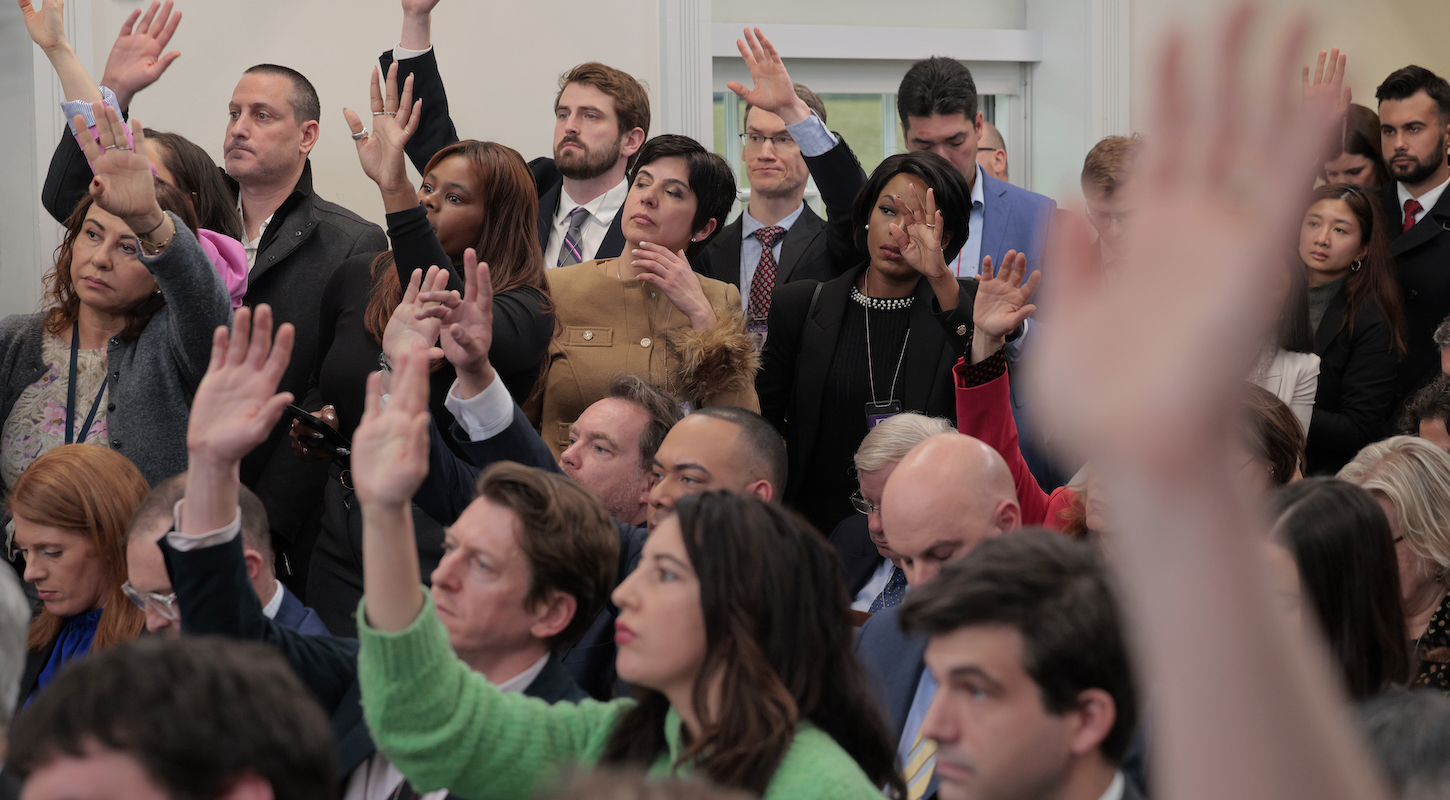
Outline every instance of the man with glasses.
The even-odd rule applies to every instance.
[[[728,85],[747,104],[740,141],[751,195],[743,214],[724,228],[695,260],[697,272],[738,286],[751,330],[763,333],[773,290],[782,283],[804,279],[827,280],[856,265],[851,226],[852,201],[867,177],[846,142],[825,128],[826,110],[820,98],[806,86],[792,82],[778,52],[757,28],[737,44],[752,74],[753,90],[733,82]],[[808,179],[814,177],[830,221],[824,221],[803,201]]]
[[[1081,185],[1086,204],[1088,220],[1097,234],[1100,256],[1104,265],[1109,265],[1121,255],[1121,249],[1131,217],[1131,206],[1129,186],[1133,165],[1142,148],[1142,141],[1140,137],[1110,136],[1097,143],[1086,156],[1081,178]]]
[[[147,631],[173,638],[181,635],[180,613],[158,542],[172,528],[176,503],[183,498],[187,479],[184,472],[165,481],[155,488],[133,515],[128,531],[127,558],[128,581],[122,587],[127,596],[145,611]],[[251,490],[241,486],[239,499],[244,557],[249,581],[262,606],[263,614],[280,625],[303,634],[328,635],[329,631],[314,610],[307,607],[276,578],[265,507]]]
[[[977,164],[985,174],[1004,183],[1009,183],[1009,170],[1007,153],[1004,140],[997,128],[990,122],[983,122],[983,135],[978,143],[976,158]]]

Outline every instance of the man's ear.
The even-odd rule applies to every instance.
[[[309,155],[311,151],[316,145],[319,139],[320,131],[320,126],[318,122],[314,120],[302,124],[301,129],[300,151],[305,156]]]
[[[575,597],[565,592],[555,589],[548,592],[545,597],[538,601],[530,611],[536,619],[529,629],[530,635],[541,640],[546,640],[562,632],[572,621],[577,609],[577,601]]]
[[[742,493],[754,496],[766,502],[770,502],[774,499],[775,490],[768,480],[760,479],[749,484],[745,487]]]
[[[243,551],[248,576],[250,580],[256,580],[261,574],[266,566],[265,559],[260,552],[252,548],[244,546]]]
[[[646,132],[641,128],[636,127],[623,136],[620,146],[620,154],[621,158],[627,159],[635,154],[640,149],[647,138]]]
[[[979,141],[984,132],[984,116],[979,110],[976,115],[973,123],[976,135]]]
[[[1079,695],[1076,707],[1067,714],[1072,725],[1070,733],[1070,752],[1077,757],[1086,756],[1098,749],[1111,732],[1116,721],[1116,706],[1112,697],[1107,691],[1096,688],[1083,690]]]
[[[240,776],[226,793],[222,795],[221,800],[274,800],[275,794],[274,789],[268,781],[253,771],[249,769]]]
[[[993,516],[995,526],[1003,533],[1010,533],[1019,530],[1022,526],[1022,516],[1020,507],[1015,501],[1003,500],[998,503]]]

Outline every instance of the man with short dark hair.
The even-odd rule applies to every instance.
[[[333,794],[332,743],[324,713],[281,656],[261,645],[210,638],[174,640],[143,638],[76,660],[18,717],[6,766],[25,781],[23,796],[29,800],[67,800],[80,797],[235,799],[315,800]]]
[[[1029,273],[1041,267],[1049,223],[1056,205],[1053,200],[985,175],[977,161],[978,144],[984,132],[985,121],[978,107],[977,89],[969,70],[957,60],[938,56],[914,63],[903,78],[897,93],[897,106],[907,150],[933,152],[944,157],[960,170],[973,194],[968,237],[952,267],[957,277],[973,277],[978,274],[983,256],[991,256],[994,265],[1000,267],[1008,249],[1027,254]]]
[[[1450,452],[1450,376],[1440,375],[1416,392],[1406,403],[1398,424],[1397,434],[1422,438]]]
[[[1450,142],[1450,83],[1426,68],[1412,65],[1392,73],[1377,89],[1383,156],[1393,181],[1380,190],[1405,313],[1408,353],[1400,364],[1398,386],[1402,399],[1426,383],[1438,372],[1439,354],[1433,343],[1433,331],[1450,313],[1450,274],[1444,267],[1450,260],[1450,199],[1444,190],[1450,182],[1450,166],[1445,155]]]
[[[899,609],[900,624],[911,634],[930,637],[924,657],[939,688],[920,729],[921,752],[934,749],[937,796],[943,800],[974,798],[1014,798],[1018,800],[1133,800],[1142,796],[1119,768],[1135,732],[1137,705],[1119,616],[1104,567],[1090,546],[1040,528],[986,541],[964,557],[946,566],[936,580],[911,594]],[[918,797],[925,787],[910,786],[908,797]]]
[[[694,263],[699,273],[739,286],[749,326],[763,333],[773,290],[784,282],[807,279],[828,280],[857,265],[852,238],[852,202],[867,177],[845,140],[826,129],[826,109],[819,96],[805,86],[791,81],[780,55],[759,30],[747,30],[737,45],[749,68],[754,85],[750,90],[733,81],[728,87],[747,103],[740,136],[750,198],[740,217],[725,227]],[[814,177],[830,221],[823,221],[804,201],[807,182]]]
[[[683,416],[681,409],[665,393],[634,375],[626,375],[614,380],[604,398],[590,405],[569,428],[569,445],[557,460],[564,473],[596,494],[616,520],[633,525],[642,525],[648,517],[650,492],[655,482],[653,468],[656,454],[667,433]]]
[[[648,136],[651,115],[647,93],[636,79],[622,71],[595,61],[575,66],[561,75],[553,109],[555,120],[552,157],[541,157],[528,162],[539,194],[538,231],[546,268],[568,266],[586,261],[620,256],[625,244],[620,217],[628,190],[625,171]],[[448,101],[431,41],[431,13],[439,0],[404,0],[402,30],[398,46],[379,57],[384,74],[396,62],[398,87],[412,74],[414,97],[422,100],[422,117],[404,149],[421,174],[434,153],[459,139],[449,112]]]
[[[173,638],[180,637],[183,626],[181,605],[176,599],[158,543],[173,528],[175,505],[183,498],[187,477],[185,472],[160,483],[146,498],[133,514],[128,530],[127,557],[127,594],[145,610],[147,631]],[[329,631],[313,609],[305,606],[276,576],[270,533],[265,508],[256,494],[242,485],[239,496],[243,556],[250,584],[262,606],[262,613],[280,625],[304,634],[329,635]]]

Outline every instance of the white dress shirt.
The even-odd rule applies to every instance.
[[[580,230],[582,241],[580,262],[594,259],[598,250],[626,199],[629,186],[628,180],[624,179],[604,194],[584,204],[575,203],[566,190],[561,190],[559,205],[555,213],[549,241],[545,251],[545,266],[551,268],[557,265],[570,224],[571,213],[577,208],[582,208],[589,213]]]
[[[968,237],[956,259],[951,266],[957,278],[974,277],[980,273],[981,263],[981,244],[983,240],[983,218],[985,201],[983,171],[977,166],[975,179],[971,193],[971,209],[969,217],[969,226]],[[999,268],[1000,264],[994,264],[994,269]]]
[[[889,581],[893,571],[894,566],[889,559],[882,558],[880,563],[871,577],[854,599],[851,605],[853,610],[869,612],[871,606],[880,595]]]
[[[1450,178],[1446,181],[1431,189],[1415,199],[1421,204],[1422,208],[1416,213],[1415,218],[1416,223],[1422,220],[1436,204],[1450,183]],[[1404,204],[1413,197],[1402,183],[1397,182],[1396,187],[1399,204],[1399,213],[1397,218],[1391,222],[1397,227],[1402,225],[1404,220]]]
[[[259,225],[258,236],[254,239],[244,240],[243,244],[247,259],[249,272],[255,268],[257,255],[261,238],[265,235],[265,231],[272,221],[274,215],[270,215]],[[239,191],[237,203],[237,211],[243,222],[244,229],[246,219],[241,198]]]

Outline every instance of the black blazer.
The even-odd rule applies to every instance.
[[[1398,368],[1396,400],[1403,400],[1439,373],[1439,352],[1432,339],[1434,330],[1450,313],[1450,192],[1444,193],[1423,219],[1407,232],[1400,233],[1404,212],[1398,198],[1396,183],[1392,182],[1380,189],[1405,315],[1408,354]],[[1400,404],[1396,401],[1391,409],[1397,411]]]
[[[823,389],[833,359],[850,291],[864,269],[864,265],[828,282],[802,281],[788,283],[774,293],[768,323],[769,331],[755,382],[762,415],[775,425],[787,442],[789,455],[788,479],[785,500],[791,503],[799,489],[801,478],[812,463],[813,450],[821,433],[819,411]],[[972,309],[977,286],[976,280],[959,279],[960,293],[956,310],[940,312],[929,282],[921,279],[915,291],[910,321],[911,337],[903,365],[903,408],[955,421],[956,411],[952,367],[964,352],[972,329]]]
[[[842,572],[850,597],[854,598],[869,581],[883,559],[869,535],[867,515],[855,514],[841,521],[829,536],[829,541],[835,548],[842,561]]]
[[[1360,449],[1387,434],[1387,418],[1396,400],[1396,374],[1398,359],[1393,349],[1390,327],[1372,298],[1364,300],[1356,315],[1353,333],[1344,327],[1346,303],[1342,290],[1332,298],[1316,333],[1314,351],[1321,359],[1317,390],[1306,446],[1306,474],[1333,474],[1351,460]]]
[[[418,129],[405,146],[405,151],[421,175],[425,173],[427,163],[439,150],[460,140],[451,117],[446,93],[438,68],[435,52],[431,49],[423,55],[399,61],[397,80],[400,87],[410,73],[414,77],[413,96],[423,102]],[[546,250],[562,195],[562,178],[552,158],[541,157],[528,162],[539,195],[538,230],[540,245]],[[622,206],[593,257],[602,259],[621,255],[625,242],[621,227]],[[379,58],[384,76],[393,62],[392,50],[387,50]]]
[[[861,258],[853,240],[852,208],[856,195],[865,184],[866,176],[859,162],[842,137],[831,150],[819,156],[804,159],[825,203],[829,222],[823,220],[807,205],[782,240],[776,275],[776,287],[792,281],[809,279],[823,281],[837,277]],[[743,215],[720,231],[694,261],[696,272],[737,286],[748,303],[750,287],[740,285]]]
[[[344,786],[351,772],[377,750],[364,723],[357,672],[358,640],[328,636],[300,634],[266,617],[247,576],[240,535],[225,544],[182,552],[173,548],[164,536],[159,542],[183,618],[183,631],[189,635],[216,635],[263,642],[279,649],[331,718],[339,780]],[[587,696],[569,677],[556,654],[523,693],[550,702],[578,702]]]
[[[430,463],[428,475],[413,501],[430,516],[446,525],[452,524],[472,500],[477,476],[487,466],[498,461],[511,461],[557,473],[561,472],[549,449],[515,403],[511,425],[494,437],[474,443],[455,422],[451,429],[451,437],[472,463],[460,458],[449,449],[435,423],[430,420]],[[579,686],[595,699],[606,700],[614,696],[615,672],[614,622],[619,610],[607,600],[591,626],[575,645],[563,653],[562,662]],[[632,573],[640,559],[648,529],[613,520],[620,540],[616,586]]]

